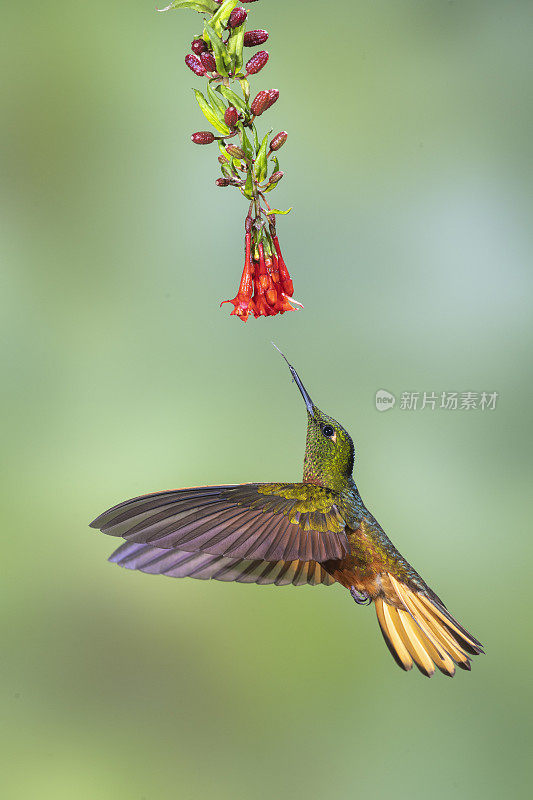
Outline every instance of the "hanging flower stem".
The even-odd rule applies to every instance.
[[[236,187],[250,205],[245,221],[245,263],[237,295],[233,300],[222,301],[233,304],[232,314],[245,321],[250,317],[271,316],[303,306],[293,299],[293,283],[282,256],[276,230],[275,215],[290,213],[271,208],[265,197],[266,192],[274,191],[284,174],[279,167],[277,152],[287,141],[287,132],[281,131],[271,138],[272,129],[260,137],[256,122],[280,97],[278,89],[261,89],[251,101],[250,78],[261,72],[269,60],[269,52],[260,49],[245,62],[244,49],[263,45],[270,36],[264,29],[246,30],[248,10],[237,4],[238,0],[174,0],[164,11],[183,8],[191,8],[203,15],[203,30],[192,40],[190,53],[185,56],[185,63],[197,77],[207,78],[206,94],[194,88],[196,100],[203,114],[218,135],[209,130],[192,133],[191,140],[198,145],[210,145],[217,142],[219,150],[218,161],[223,176],[215,181],[218,187]],[[257,0],[240,0],[245,5]],[[229,141],[237,137],[238,144]]]

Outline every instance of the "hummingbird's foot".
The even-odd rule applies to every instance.
[[[361,592],[357,590],[354,586],[350,587],[350,592],[353,599],[358,605],[370,605],[371,601],[371,597],[365,592]]]

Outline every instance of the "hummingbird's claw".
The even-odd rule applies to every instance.
[[[370,605],[371,599],[369,595],[365,592],[359,592],[354,586],[350,587],[350,592],[353,599],[358,605]]]

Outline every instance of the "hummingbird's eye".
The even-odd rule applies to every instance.
[[[331,438],[334,434],[334,428],[330,425],[325,425],[322,430],[323,434],[328,438]]]

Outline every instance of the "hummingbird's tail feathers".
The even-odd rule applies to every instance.
[[[376,608],[379,623],[386,642],[397,663],[405,670],[410,669],[413,662],[423,674],[429,677],[434,673],[436,667],[446,675],[453,676],[455,672],[454,664],[465,670],[470,670],[470,656],[484,652],[481,644],[464,629],[449,613],[439,600],[414,590],[387,573],[394,594],[385,599],[377,597]]]
[[[375,601],[375,606],[378,620],[384,640],[391,654],[400,668],[406,671],[410,670],[413,666],[413,662],[408,650],[403,643],[396,626],[392,619],[391,611],[396,610],[390,606],[379,596]]]
[[[342,558],[349,549],[343,520],[330,494],[320,487],[310,487],[305,484],[244,484],[240,485],[199,487],[163,492],[132,499],[105,512],[90,524],[107,534],[165,549],[176,549],[222,556],[270,561],[323,561]],[[311,491],[322,493],[315,504],[315,496],[307,497]]]
[[[125,542],[113,554],[108,560],[125,568],[152,574],[160,574],[178,578],[189,577],[204,580],[211,579],[230,582],[253,583],[261,585],[272,584],[279,586],[291,585],[295,586],[310,585],[332,585],[335,581],[320,564],[314,561],[304,562],[296,560],[271,562],[259,560],[234,559],[203,553],[194,553],[177,550],[167,550],[144,544]]]

